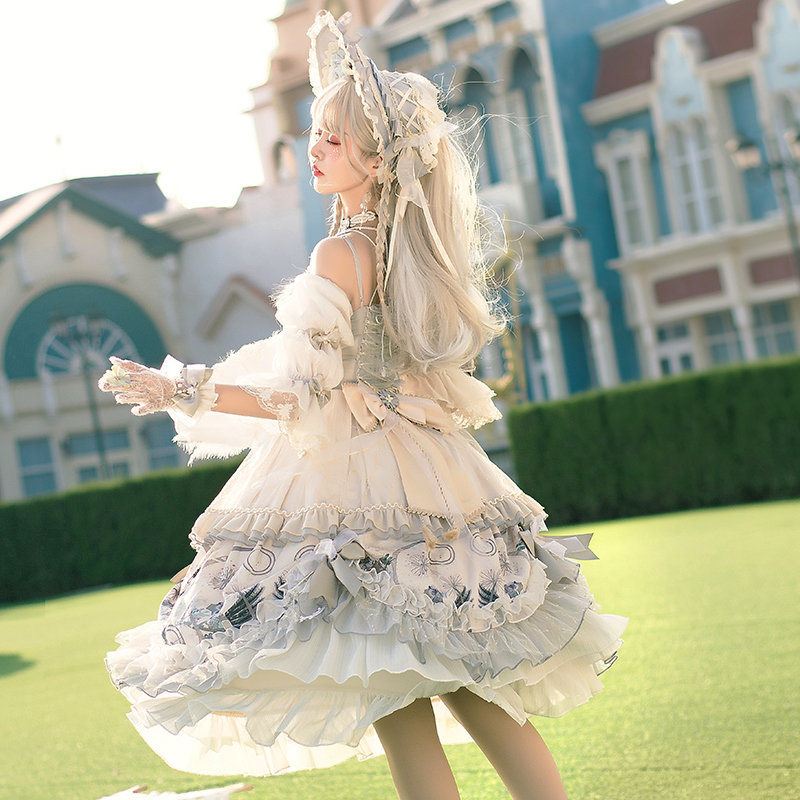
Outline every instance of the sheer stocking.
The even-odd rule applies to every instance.
[[[466,689],[462,688],[441,698],[453,715],[463,726],[486,756],[515,800],[568,800],[556,765],[546,745],[534,727],[528,722],[521,726],[497,705],[487,702]]]

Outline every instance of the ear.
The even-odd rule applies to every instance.
[[[383,162],[383,157],[379,155],[372,159],[369,165],[369,173],[370,177],[374,179]]]

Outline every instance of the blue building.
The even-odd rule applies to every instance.
[[[440,84],[450,111],[481,122],[474,127],[481,197],[506,220],[511,263],[519,265],[510,282],[509,301],[517,320],[513,346],[487,352],[483,362],[488,374],[503,372],[511,349],[516,351],[519,399],[538,401],[623,382],[795,352],[800,328],[800,255],[790,233],[788,207],[800,204],[798,175],[800,112],[800,0],[596,0],[396,0],[387,4],[374,0],[352,9],[366,48],[384,68],[421,71]],[[293,0],[277,20],[280,41],[268,84],[282,124],[282,140],[275,154],[295,152],[294,164],[304,164],[310,93],[300,39],[321,2]],[[304,197],[305,229],[309,246],[325,233],[323,208],[309,187],[304,170],[297,170]],[[739,170],[731,157],[731,148],[740,156],[760,152],[762,165],[785,161],[785,168]],[[324,5],[335,13],[344,10],[341,1]]]
[[[594,132],[581,113],[581,106],[592,100],[600,50],[592,36],[593,28],[648,6],[663,6],[662,0],[607,0],[601,3],[557,0],[470,0],[399,0],[357,21],[365,32],[365,46],[383,68],[422,72],[442,87],[447,107],[473,130],[481,198],[504,219],[511,248],[510,262],[520,264],[511,281],[510,304],[517,315],[515,345],[521,356],[516,367],[523,365],[521,400],[543,400],[597,387],[611,386],[639,376],[634,335],[626,322],[620,273],[608,264],[617,254],[610,210],[593,156]],[[299,135],[306,122],[310,93],[279,77],[274,88],[284,91],[284,119],[294,119],[298,161],[305,144]],[[309,244],[325,234],[319,203],[308,194],[304,209]],[[291,3],[278,22],[292,36],[291,20],[302,12],[307,23],[316,9],[309,3]],[[487,354],[484,364],[489,373],[502,371],[508,348]],[[289,45],[279,46],[279,66],[288,72],[291,57]]]
[[[580,112],[581,105],[592,98],[599,51],[591,33],[596,26],[655,3],[651,0],[622,0],[600,3],[540,1],[536,2],[432,3],[426,8],[416,8],[406,1],[390,11],[377,32],[392,68],[422,70],[443,86],[452,111],[483,119],[478,151],[481,198],[507,219],[507,234],[519,266],[513,286],[518,292],[517,340],[525,369],[523,399],[543,400],[639,377],[634,340],[626,323],[620,275],[607,264],[616,252],[606,204],[593,182],[596,172],[592,151],[592,132]]]
[[[624,279],[627,318],[635,333],[642,375],[652,378],[741,361],[748,361],[796,352],[800,325],[800,259],[795,222],[800,199],[800,5],[799,0],[686,0],[678,5],[650,9],[599,27],[594,34],[601,52],[594,99],[583,106],[583,115],[591,127],[596,162],[604,178],[590,177],[594,191],[609,193],[618,252],[607,264]]]

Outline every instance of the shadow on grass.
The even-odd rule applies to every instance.
[[[0,677],[4,677],[31,667],[35,665],[35,661],[23,658],[20,654],[14,653],[0,653]]]

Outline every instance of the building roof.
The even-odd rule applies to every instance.
[[[675,25],[696,28],[700,33],[704,44],[707,59],[714,59],[728,54],[754,48],[753,33],[762,0],[686,0],[666,8],[659,6],[642,11],[599,29],[595,34],[601,49],[594,97],[601,97],[651,81],[656,39],[661,29]]]
[[[270,294],[256,284],[246,276],[239,274],[233,274],[226,280],[202,315],[198,323],[198,330],[202,336],[209,337],[225,316],[232,302],[237,299],[241,299],[261,309],[265,309],[274,316],[274,308],[270,298]]]
[[[180,242],[168,234],[143,224],[134,216],[99,198],[96,192],[90,195],[84,185],[77,189],[78,181],[68,181],[42,188],[10,200],[0,207],[0,247],[9,242],[36,219],[60,202],[67,202],[76,210],[111,228],[120,228],[130,237],[138,241],[151,256],[159,257],[180,250]]]
[[[82,192],[137,218],[164,210],[167,205],[167,199],[157,184],[159,173],[137,173],[131,174],[84,177],[64,180],[55,186],[69,185],[77,188]],[[0,211],[24,197],[34,192],[29,192],[24,194],[0,200]],[[50,187],[40,187],[45,189]]]
[[[90,195],[132,216],[139,218],[147,214],[163,211],[167,205],[167,199],[157,184],[158,173],[132,174],[86,177],[69,180],[69,184],[85,194]]]

